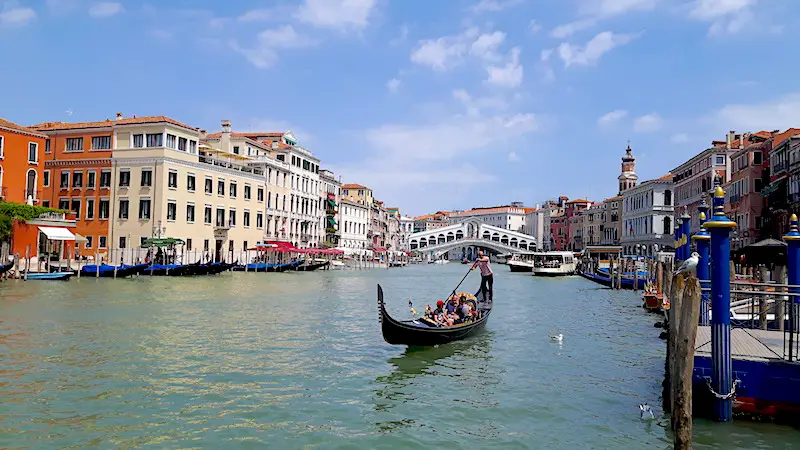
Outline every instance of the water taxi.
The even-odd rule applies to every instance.
[[[511,272],[522,272],[531,273],[534,267],[534,263],[529,255],[524,255],[515,254],[508,260],[507,264],[509,267]]]
[[[534,276],[564,276],[576,274],[576,260],[573,253],[568,251],[552,251],[554,252],[533,253],[533,267],[532,271]]]

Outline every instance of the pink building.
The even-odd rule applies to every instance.
[[[761,218],[765,203],[761,190],[769,184],[769,156],[772,133],[765,131],[751,134],[747,133],[741,136],[739,149],[730,155],[730,180],[724,187],[726,194],[726,214],[737,223],[737,227],[732,238],[732,249],[735,250],[756,242],[762,239],[760,231]]]
[[[566,234],[567,249],[575,251],[583,249],[583,238],[582,234],[583,222],[580,213],[586,210],[592,205],[591,201],[584,199],[575,199],[567,202],[564,216],[567,223],[567,236]]]

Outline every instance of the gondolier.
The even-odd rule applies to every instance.
[[[488,301],[491,302],[493,298],[493,272],[490,265],[490,258],[484,255],[483,251],[479,250],[476,260],[471,269],[473,271],[476,267],[480,268],[481,276],[481,281],[480,290],[483,300],[487,301],[487,289],[488,291]]]

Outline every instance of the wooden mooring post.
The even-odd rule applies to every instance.
[[[693,376],[695,343],[700,312],[701,292],[699,281],[694,276],[684,280],[680,274],[674,281],[676,295],[671,310],[671,318],[669,332],[669,343],[671,347],[668,352],[671,356],[670,378],[671,420],[674,448],[683,450],[692,448],[692,398],[693,392],[692,388]]]

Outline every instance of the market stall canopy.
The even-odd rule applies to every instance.
[[[184,241],[180,239],[174,238],[149,238],[144,241],[141,246],[142,248],[159,247],[169,247],[175,245],[183,245]]]
[[[38,228],[49,240],[58,241],[75,241],[76,239],[75,235],[71,232],[65,228],[39,226]]]

